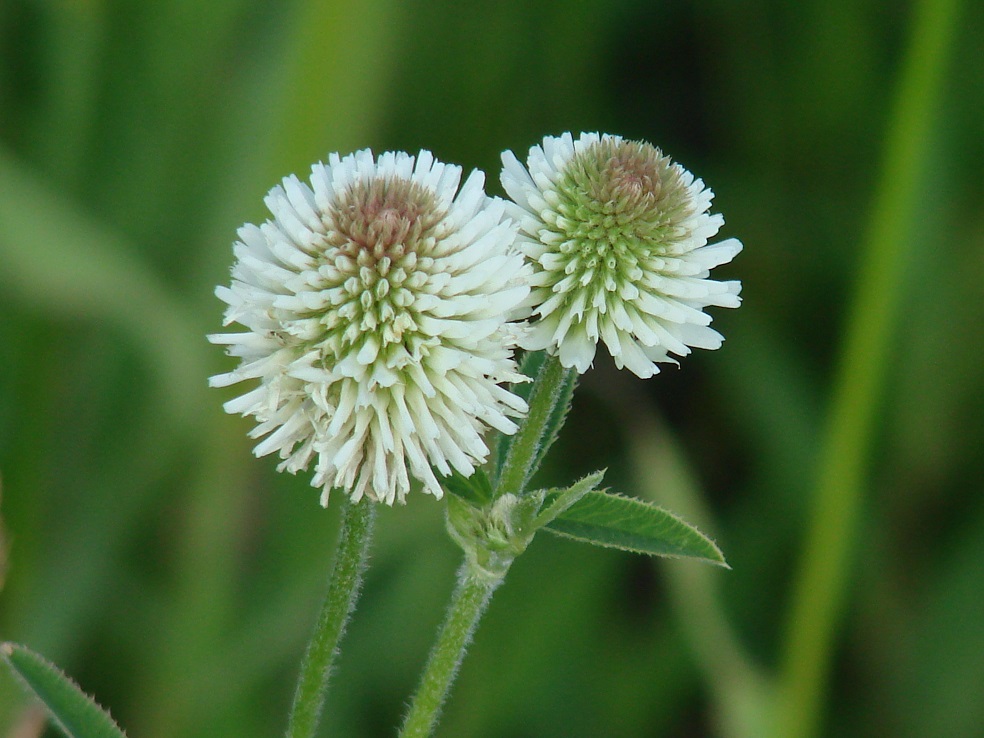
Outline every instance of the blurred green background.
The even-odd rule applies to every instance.
[[[319,603],[336,530],[337,509],[322,510],[306,478],[275,474],[273,461],[252,459],[246,421],[221,414],[224,392],[206,390],[205,378],[233,364],[203,338],[219,327],[222,308],[212,288],[227,281],[236,227],[265,219],[262,196],[281,177],[337,151],[430,148],[440,159],[486,170],[495,195],[501,149],[524,153],[545,134],[594,129],[652,141],[705,180],[744,252],[715,276],[743,280],[745,305],[714,317],[728,342],[644,383],[602,361],[585,378],[543,483],[562,483],[606,465],[611,486],[686,514],[717,538],[733,571],[591,549],[543,534],[513,569],[481,625],[438,734],[495,738],[880,736],[984,737],[984,389],[980,330],[984,320],[984,4],[943,2],[897,3],[886,0],[726,1],[553,0],[316,2],[312,0],[0,0],[0,461],[3,531],[0,639],[22,641],[63,666],[137,738],[270,736],[282,732],[298,663]],[[460,556],[443,532],[443,504],[422,495],[381,514],[362,605],[349,630],[327,704],[325,736],[392,736],[439,622]],[[0,735],[39,735],[26,698],[6,673],[0,675]]]

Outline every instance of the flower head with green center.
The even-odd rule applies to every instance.
[[[431,154],[384,153],[376,159],[366,150],[313,167],[309,186],[291,175],[264,200],[274,218],[259,226],[246,225],[238,231],[231,287],[219,287],[215,294],[228,305],[224,324],[240,323],[247,331],[209,336],[242,361],[235,370],[211,378],[212,387],[259,379],[259,386],[224,405],[228,412],[254,416],[259,423],[250,435],[263,439],[254,450],[259,457],[276,451],[283,460],[279,468],[294,473],[316,460],[312,485],[323,488],[322,505],[332,488],[341,488],[355,501],[364,497],[390,504],[404,500],[414,478],[438,498],[443,492],[435,473],[471,475],[490,453],[482,435],[489,426],[507,434],[515,432],[514,418],[526,412],[525,402],[499,385],[522,380],[512,356],[520,329],[510,321],[528,294],[528,270],[514,244],[517,226],[505,216],[505,202],[485,196],[483,175],[476,170],[458,190],[462,169],[435,161]]]
[[[576,140],[568,132],[531,148],[525,168],[510,151],[503,153],[502,185],[514,202],[510,212],[520,223],[519,245],[534,270],[529,304],[535,319],[522,347],[557,354],[562,364],[584,373],[593,361],[599,339],[604,342],[619,368],[626,367],[643,379],[659,372],[655,362],[675,362],[669,354],[689,355],[691,347],[719,348],[723,337],[708,326],[712,319],[703,311],[707,306],[738,307],[740,282],[708,280],[711,268],[730,261],[743,247],[735,238],[707,245],[723,224],[723,216],[708,214],[713,195],[699,180],[648,143],[625,140],[617,136],[584,133]]]

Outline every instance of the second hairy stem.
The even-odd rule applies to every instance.
[[[511,560],[506,562],[501,570],[494,573],[474,565],[474,559],[466,559],[458,574],[458,582],[436,641],[400,733],[400,738],[424,738],[431,735],[475,629],[487,606],[493,592],[503,580]],[[531,391],[528,414],[508,448],[494,496],[497,500],[508,494],[521,496],[535,471],[541,451],[559,403],[569,401],[563,397],[563,390],[570,377],[570,372],[554,357],[546,356]],[[478,549],[495,544],[482,538],[481,527],[472,530],[470,541],[457,540],[467,551],[470,545]]]
[[[336,556],[329,578],[329,588],[322,607],[315,630],[302,663],[287,731],[287,738],[310,738],[315,735],[319,722],[323,700],[334,656],[348,619],[354,607],[360,588],[371,539],[375,512],[374,505],[364,498],[360,503],[344,502],[340,534]]]
[[[473,575],[465,564],[460,571],[457,586],[448,608],[447,613],[400,734],[400,738],[425,738],[431,734],[475,628],[486,608],[492,593],[501,580],[491,580]]]

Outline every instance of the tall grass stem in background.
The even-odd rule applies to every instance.
[[[866,467],[872,452],[876,415],[885,381],[910,250],[908,241],[933,124],[938,113],[947,59],[952,48],[960,0],[924,0],[915,5],[912,33],[889,123],[881,175],[860,257],[861,261],[834,388],[803,559],[797,576],[785,646],[775,736],[779,738],[811,738],[819,733],[823,694],[846,588],[864,488]]]
[[[687,565],[682,562],[655,562],[666,581],[667,592],[698,666],[702,669],[714,702],[717,731],[721,738],[760,738],[765,734],[773,690],[773,682],[754,660],[737,633],[723,606],[720,588],[722,583],[712,568]],[[639,397],[622,397],[620,405],[622,422],[629,431],[627,445],[642,498],[661,502],[712,534],[713,517],[703,497],[685,451],[657,416],[636,410],[643,404]]]
[[[342,502],[342,519],[336,558],[329,576],[329,588],[319,615],[317,624],[303,661],[292,707],[287,732],[288,738],[309,738],[316,734],[325,693],[337,647],[358,595],[371,541],[375,512],[375,504],[366,499],[354,504],[346,498]]]

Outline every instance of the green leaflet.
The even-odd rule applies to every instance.
[[[545,527],[553,533],[597,545],[651,555],[697,559],[727,567],[723,554],[713,542],[699,531],[670,512],[642,501],[592,490]]]
[[[547,356],[543,350],[537,352],[525,352],[519,362],[519,372],[535,381]],[[513,435],[498,434],[492,468],[493,483],[497,484],[502,471],[502,467],[514,437]],[[510,391],[529,403],[533,383],[517,383],[509,386]]]
[[[492,502],[494,496],[491,484],[484,470],[480,468],[468,479],[454,469],[449,476],[441,478],[442,485],[446,490],[463,499],[480,506]]]
[[[533,476],[540,467],[547,452],[557,438],[570,410],[578,376],[574,371],[566,370],[552,400],[553,405],[543,427],[530,468],[529,475]],[[538,377],[547,359],[546,353],[542,351],[525,353],[520,366],[521,373],[534,379]],[[493,469],[497,481],[507,454],[514,437],[502,435],[498,441]],[[512,386],[511,391],[529,402],[533,385],[520,383]]]
[[[37,654],[22,646],[10,643],[0,644],[0,654],[26,687],[41,700],[53,721],[68,738],[126,738],[124,734],[109,715],[90,698],[58,668]]]
[[[565,513],[586,495],[595,489],[601,482],[606,470],[600,470],[583,478],[570,487],[558,490],[549,490],[540,511],[534,523],[536,529],[546,526]]]

